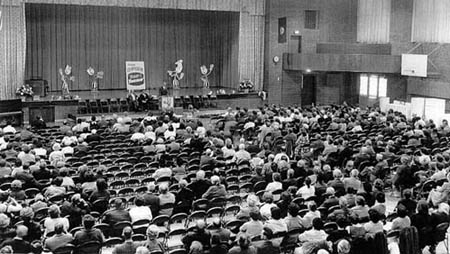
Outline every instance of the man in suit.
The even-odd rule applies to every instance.
[[[131,228],[132,227],[126,227],[123,229],[122,236],[124,240],[124,243],[115,246],[113,250],[112,249],[112,254],[133,254],[135,253],[137,248],[140,244],[134,242],[131,238],[133,232]]]
[[[55,225],[55,235],[51,237],[46,239],[44,243],[44,247],[52,251],[52,252],[61,247],[63,247],[72,242],[73,238],[71,234],[64,232],[64,227],[62,223],[58,223],[56,224]]]

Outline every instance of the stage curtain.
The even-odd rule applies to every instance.
[[[450,43],[450,1],[446,0],[414,0],[413,20],[412,41],[419,42],[425,42]]]
[[[389,43],[390,24],[391,4],[391,0],[358,0],[357,25],[357,41],[364,43]]]
[[[17,88],[23,84],[24,71],[25,67],[25,49],[26,45],[25,20],[25,15],[24,4],[19,1],[13,0],[4,0],[0,2],[0,9],[1,13],[0,18],[0,94],[0,100],[16,98],[15,91]]]
[[[166,70],[174,70],[177,59],[183,59],[185,77],[180,83],[180,87],[201,87],[200,74],[200,65],[216,64],[210,79],[211,87],[237,87],[239,80],[238,64],[239,42],[239,13],[233,12],[194,11],[186,10],[134,8],[126,7],[91,6],[43,4],[26,4],[27,34],[26,78],[40,77],[49,81],[50,91],[60,91],[58,69],[68,64],[72,66],[75,79],[72,90],[90,90],[86,70],[89,66],[105,72],[105,77],[100,82],[100,89],[126,89],[125,61],[145,61],[147,88],[159,88],[164,81],[170,83]]]

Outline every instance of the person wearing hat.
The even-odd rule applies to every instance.
[[[112,249],[112,254],[134,254],[136,251],[137,247],[139,247],[139,244],[134,242],[131,238],[133,234],[133,232],[132,228],[127,226],[123,229],[122,234],[122,238],[124,239],[124,243],[115,246],[113,250]]]
[[[56,223],[55,226],[55,235],[49,238],[45,239],[44,244],[44,248],[54,251],[59,248],[65,246],[73,241],[73,239],[72,235],[64,231],[64,226],[60,223]]]
[[[32,208],[30,207],[25,207],[21,209],[19,213],[20,217],[23,221],[23,225],[27,227],[29,230],[29,234],[23,239],[31,243],[35,240],[40,240],[42,235],[42,231],[40,226],[39,223],[38,223],[33,220],[34,216],[34,212]]]
[[[144,245],[150,252],[154,252],[159,251],[164,252],[165,248],[163,244],[157,238],[159,233],[159,229],[158,226],[152,224],[152,225],[149,226],[146,233],[147,233],[147,240],[145,244]]]

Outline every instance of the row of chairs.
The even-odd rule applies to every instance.
[[[186,95],[184,96],[175,96],[174,101],[174,106],[177,107],[182,107],[186,109],[191,105],[195,108],[199,109],[200,108],[213,108],[211,107],[217,108],[218,103],[217,102],[217,96],[215,95],[201,95],[203,96],[195,95]]]
[[[127,111],[136,110],[130,103],[126,98],[112,98],[108,99],[92,99],[80,100],[78,103],[78,114],[106,113],[117,112],[123,112]],[[148,109],[159,110],[159,100],[152,97],[149,102]]]

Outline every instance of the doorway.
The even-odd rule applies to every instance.
[[[315,75],[303,75],[303,86],[301,90],[301,105],[304,106],[312,105],[313,103],[316,104],[316,85],[317,81]]]

